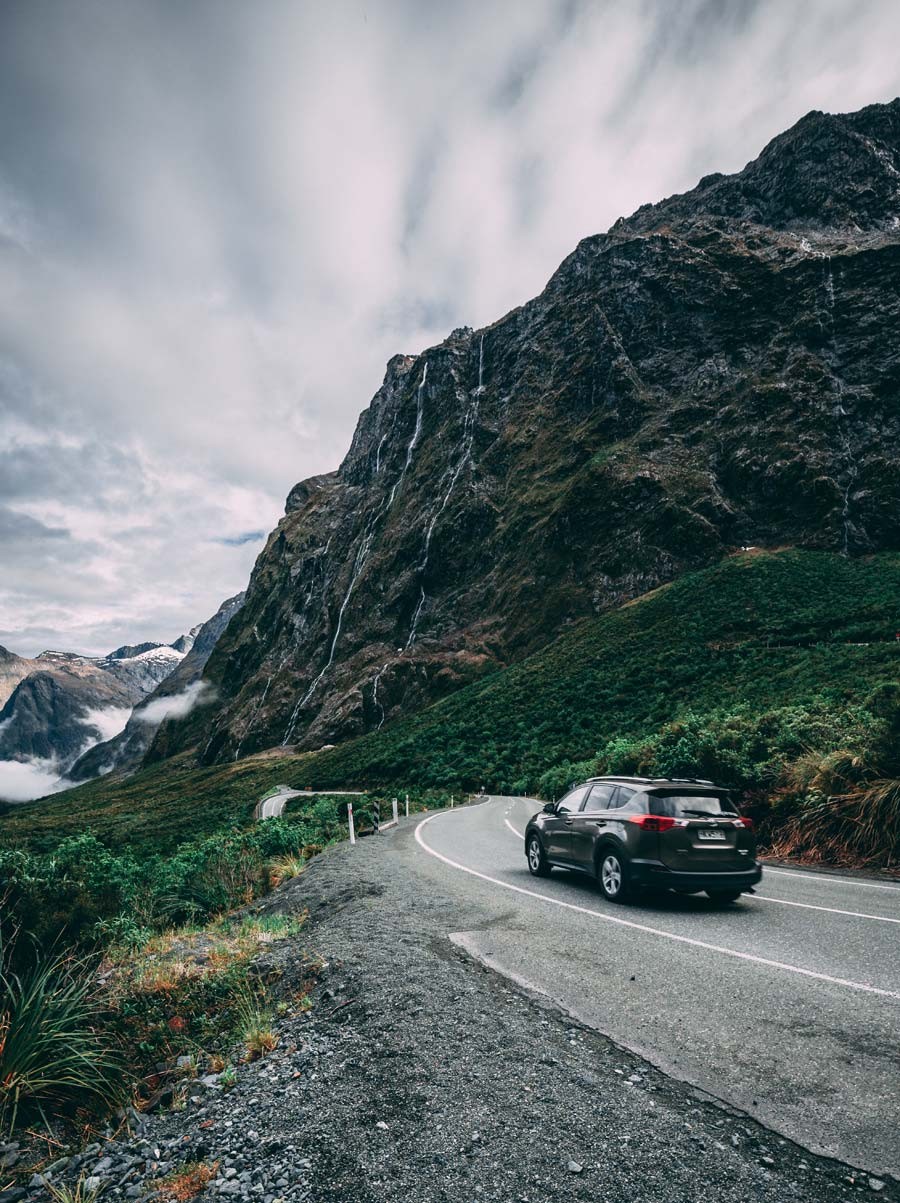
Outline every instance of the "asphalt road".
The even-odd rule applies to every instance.
[[[439,878],[441,889],[459,892],[461,916],[471,902],[495,916],[474,929],[451,933],[455,942],[473,955],[663,1069],[740,1108],[804,1146],[877,1173],[900,1174],[900,886],[775,868],[766,869],[757,893],[728,908],[716,908],[702,896],[649,898],[626,907],[609,904],[590,879],[556,869],[550,879],[532,878],[527,871],[521,833],[539,804],[526,799],[488,798],[484,803],[433,815],[416,826],[417,868]]]
[[[281,786],[278,793],[271,795],[258,803],[256,815],[257,819],[262,820],[281,816],[286,803],[290,798],[301,795],[310,797],[321,791],[300,791],[287,786]],[[365,796],[359,791],[327,791],[327,796]]]

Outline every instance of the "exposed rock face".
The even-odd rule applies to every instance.
[[[36,661],[18,656],[0,645],[0,706],[4,705],[7,700],[20,681],[24,679],[30,672],[36,671],[37,667]]]
[[[97,744],[84,753],[68,770],[67,777],[80,782],[112,771],[123,772],[138,766],[156,737],[163,748],[168,721],[164,717],[156,718],[156,714],[163,715],[166,709],[165,701],[184,697],[189,688],[197,682],[218,639],[243,603],[245,594],[241,593],[225,601],[215,615],[206,622],[195,627],[171,646],[176,649],[184,648],[187,654],[177,660],[175,668],[135,707],[123,730],[112,739]]]
[[[844,117],[810,113],[736,176],[708,176],[694,191],[642,209],[604,234],[583,240],[538,297],[482,331],[459,330],[418,357],[396,356],[359,425],[340,470],[298,484],[254,569],[244,609],[219,642],[204,674],[219,692],[221,704],[169,731],[166,750],[197,744],[205,762],[230,758],[282,743],[311,749],[375,727],[541,645],[572,620],[614,605],[743,545],[795,544],[859,554],[900,544],[900,100]]]

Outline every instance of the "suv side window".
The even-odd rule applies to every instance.
[[[588,789],[588,786],[580,786],[566,794],[557,804],[557,813],[573,813],[580,810]]]
[[[596,784],[591,787],[585,807],[586,811],[594,812],[607,809],[611,804],[611,798],[616,788],[615,786],[608,784]]]
[[[628,787],[622,786],[617,786],[609,803],[610,809],[619,809],[627,805],[630,800],[637,791]]]

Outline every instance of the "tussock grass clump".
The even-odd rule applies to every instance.
[[[894,866],[900,863],[900,778],[881,778],[858,784],[847,792],[811,801],[790,816],[772,844],[771,851],[775,856],[798,857],[809,861],[848,865],[852,864]]]
[[[54,1203],[95,1203],[99,1199],[102,1188],[87,1188],[84,1176],[81,1176],[75,1184],[56,1186],[51,1183],[47,1183],[46,1188]]]
[[[199,1195],[218,1175],[219,1161],[213,1163],[199,1162],[187,1163],[179,1169],[157,1183],[157,1189],[161,1198],[172,1203],[185,1203]]]
[[[96,989],[90,963],[64,954],[46,956],[35,952],[29,962],[12,969],[11,945],[0,946],[0,1133],[11,1132],[18,1122],[38,1116],[46,1122],[48,1112],[72,1112],[86,1105],[111,1106],[122,1098],[121,1061],[98,1029]]]
[[[256,1060],[276,1047],[278,1038],[274,1030],[274,1015],[266,999],[248,989],[246,993],[238,999],[236,1009],[237,1031],[246,1051],[246,1060],[251,1061]]]

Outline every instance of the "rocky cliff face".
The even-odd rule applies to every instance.
[[[37,670],[36,661],[16,655],[0,645],[0,707],[2,707],[16,687],[29,673]]]
[[[207,763],[282,744],[313,748],[374,728],[544,644],[564,626],[717,559],[737,545],[802,545],[859,554],[900,544],[900,101],[844,116],[810,113],[735,177],[707,176],[694,191],[641,210],[577,246],[540,296],[483,330],[460,329],[418,357],[396,356],[360,423],[340,470],[299,483],[254,570],[244,608],[215,648],[205,674],[219,693],[219,706],[172,729],[158,754],[195,743]]]

